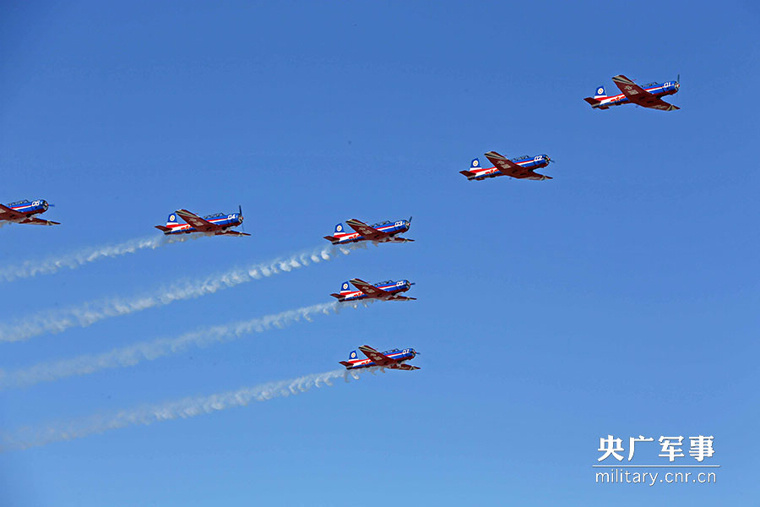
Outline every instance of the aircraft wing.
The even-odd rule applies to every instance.
[[[668,103],[648,92],[623,75],[617,75],[612,78],[614,82],[625,96],[632,102],[643,107],[669,111],[679,109],[678,107]]]
[[[372,285],[362,280],[358,279],[353,279],[349,282],[368,297],[377,298],[392,297],[392,294],[386,291]]]
[[[485,155],[490,162],[504,174],[514,177],[525,170],[505,157],[494,151],[489,151]]]
[[[25,215],[14,210],[4,205],[0,204],[0,219],[7,220],[18,220],[26,217]]]
[[[420,367],[415,366],[404,363],[400,363],[402,364],[396,364],[389,367],[393,369],[408,370],[407,371],[420,369]]]
[[[484,154],[487,158],[499,171],[508,176],[515,178],[548,179],[552,179],[552,178],[535,172],[531,169],[524,168],[516,164],[493,150]],[[535,176],[539,178],[532,178]]]
[[[17,222],[23,224],[44,225],[49,226],[56,225],[60,225],[60,223],[52,221],[44,220],[37,218],[33,217],[29,217],[22,221]]]
[[[375,241],[385,239],[390,237],[390,235],[384,232],[378,230],[356,219],[349,219],[346,223],[353,229],[367,239]]]
[[[214,232],[222,228],[221,227],[210,222],[185,209],[176,210],[176,214],[180,216],[184,221],[193,227],[198,231],[203,232]]]
[[[385,366],[396,365],[397,361],[379,352],[375,349],[367,345],[363,345],[358,348],[371,360],[378,366]]]
[[[227,230],[227,231],[218,232],[217,235],[224,235],[243,236],[250,236],[250,234],[248,233],[240,232],[231,230]]]

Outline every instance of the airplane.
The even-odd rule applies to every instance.
[[[483,180],[487,178],[492,178],[500,176],[508,176],[518,179],[526,179],[543,181],[554,178],[533,172],[536,169],[546,167],[552,161],[548,155],[544,154],[538,155],[534,157],[526,156],[514,158],[510,160],[494,151],[489,151],[485,155],[494,166],[490,168],[481,168],[479,158],[472,159],[470,170],[460,171],[460,173],[466,176],[468,180]]]
[[[369,283],[359,279],[353,279],[349,282],[359,290],[351,290],[348,281],[342,284],[340,293],[332,293],[331,295],[339,300],[339,302],[354,301],[364,299],[377,299],[385,301],[398,301],[415,300],[417,299],[400,295],[400,294],[409,290],[414,283],[404,280],[395,281],[390,280],[374,284]]]
[[[419,367],[403,363],[412,359],[419,354],[413,348],[403,349],[394,349],[383,352],[379,352],[375,349],[367,345],[359,346],[359,350],[367,356],[367,359],[359,359],[356,349],[349,354],[349,361],[339,361],[348,370],[367,368],[375,366],[392,369],[407,370],[407,371],[420,369]]]
[[[623,75],[616,75],[612,79],[622,93],[612,96],[607,96],[603,86],[598,86],[594,97],[588,97],[583,99],[595,109],[607,109],[612,106],[632,103],[647,108],[669,111],[681,109],[664,101],[660,98],[677,93],[680,88],[680,75],[676,81],[667,81],[663,83],[649,83],[642,88]]]
[[[336,224],[333,236],[327,236],[323,237],[335,245],[363,241],[371,241],[375,243],[392,242],[411,242],[415,240],[399,237],[398,235],[409,230],[412,217],[407,220],[399,220],[394,222],[386,221],[374,224],[370,226],[356,219],[351,219],[346,222],[355,232],[351,233],[346,233],[342,223]]]
[[[34,215],[46,212],[51,205],[46,200],[35,200],[33,201],[25,200],[10,203],[7,205],[0,204],[0,221],[7,221],[20,224],[51,225],[60,225],[60,223],[52,221],[44,220],[34,217]]]
[[[157,225],[156,228],[160,230],[166,235],[189,233],[194,233],[196,232],[217,235],[249,236],[251,234],[230,230],[230,228],[243,224],[243,219],[242,208],[239,206],[239,212],[229,214],[219,213],[203,217],[203,218],[185,209],[181,209],[169,215],[166,226]],[[178,222],[177,215],[188,223],[182,224]]]

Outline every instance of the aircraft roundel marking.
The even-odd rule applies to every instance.
[[[474,166],[478,166],[479,162],[477,159],[473,161],[472,164]]]
[[[357,358],[356,357],[357,355],[355,351],[351,353],[351,359]]]
[[[598,88],[597,93],[598,95],[602,95],[604,91],[602,87]]]
[[[171,214],[169,219],[170,221],[174,221],[176,220],[176,216],[173,214]]]
[[[338,225],[336,229],[338,232],[342,232],[343,228],[342,229],[342,225]]]
[[[344,289],[348,289],[348,283],[344,283],[342,287]]]

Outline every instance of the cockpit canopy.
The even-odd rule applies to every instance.
[[[202,217],[205,219],[211,219],[215,218],[226,217],[226,214],[222,213],[217,213],[215,214],[209,215]]]
[[[371,227],[376,228],[386,225],[391,223],[391,221],[384,221],[374,224],[372,224]]]
[[[384,281],[374,284],[375,286],[379,286],[392,284],[396,283],[392,280],[388,280]]]
[[[26,200],[22,200],[10,203],[9,204],[8,206],[13,206],[17,205],[30,204],[31,202],[30,200],[24,199]]]

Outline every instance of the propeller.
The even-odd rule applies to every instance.
[[[410,216],[409,220],[408,220],[411,225],[412,218],[414,217]]]
[[[240,219],[243,232],[245,232],[245,226],[243,218],[242,207],[243,206],[239,205],[239,217]]]

